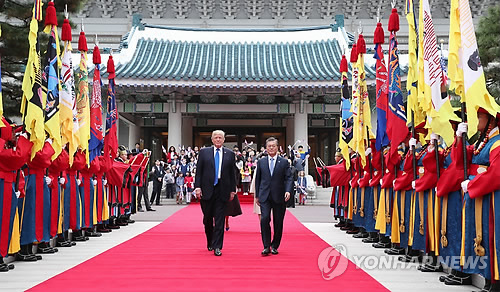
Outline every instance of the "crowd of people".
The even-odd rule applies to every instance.
[[[149,205],[161,205],[161,197],[168,199],[176,198],[176,204],[190,203],[197,200],[193,193],[194,187],[194,181],[200,148],[197,146],[193,147],[189,146],[178,149],[171,145],[167,150],[163,147],[163,155],[161,160],[157,160],[151,170],[150,177],[153,182],[153,190],[149,201]],[[237,145],[234,145],[232,149],[235,154],[235,174],[238,192],[245,196],[254,194],[254,190],[251,190],[257,160],[263,156],[267,155],[265,147],[261,147],[259,151],[249,146],[244,146],[241,152]],[[296,149],[288,148],[289,152],[279,151],[279,156],[288,160],[292,168],[292,172],[295,184],[296,193],[295,198],[288,203],[288,207],[295,207],[295,203],[302,205],[306,204],[307,192],[307,181],[305,178],[305,165],[310,153],[310,147],[306,152],[301,144]]]

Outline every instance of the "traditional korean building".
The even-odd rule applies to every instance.
[[[378,6],[381,10],[382,21],[385,28],[390,10],[390,1],[381,1],[377,6],[365,1],[300,1],[164,0],[139,1],[129,0],[121,2],[90,0],[87,6],[74,17],[83,19],[89,43],[93,43],[96,32],[101,48],[112,51],[116,64],[118,109],[120,113],[119,132],[119,143],[131,147],[140,140],[145,148],[153,149],[157,158],[160,154],[161,146],[200,146],[210,143],[210,132],[215,129],[224,129],[227,134],[226,141],[228,146],[243,146],[245,141],[260,147],[268,136],[276,136],[283,147],[294,144],[297,140],[306,141],[311,146],[313,155],[331,163],[339,132],[340,84],[339,63],[343,53],[348,54],[360,26],[364,31],[368,52],[365,58],[368,85],[372,109],[375,105],[375,82],[374,61],[370,50]],[[438,38],[447,38],[449,24],[447,6],[435,0],[431,5]],[[401,17],[401,30],[398,34],[402,72],[406,75],[407,31],[405,20]],[[481,15],[486,8],[480,5],[471,5],[474,15]],[[397,1],[396,6],[402,16],[404,9],[404,1]],[[74,41],[78,39],[79,30],[74,30]]]

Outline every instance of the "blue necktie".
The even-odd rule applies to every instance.
[[[221,149],[217,148],[214,160],[215,166],[215,173],[214,186],[217,185],[218,181],[219,168],[220,156],[220,150]]]
[[[274,158],[270,158],[270,170],[271,176],[273,175],[274,167]]]

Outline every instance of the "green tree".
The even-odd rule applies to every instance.
[[[0,48],[2,79],[2,89],[4,112],[4,116],[19,116],[20,103],[22,96],[22,91],[21,86],[24,72],[27,61],[29,48],[28,38],[29,26],[32,16],[32,10],[34,1],[12,0],[0,0],[0,24],[2,31],[2,35],[0,38]],[[64,15],[64,8],[66,4],[70,13],[77,12],[84,4],[87,0],[66,0],[55,2],[56,11],[58,12],[58,25],[62,26]],[[43,57],[48,37],[42,32],[39,36],[41,53]],[[45,10],[48,1],[43,1],[43,19],[45,18]],[[39,23],[39,30],[40,32],[44,29],[44,19]]]
[[[487,86],[490,93],[500,104],[500,26],[500,5],[489,7],[488,13],[481,18],[479,23],[479,27],[477,31],[477,39],[481,61],[484,68]]]

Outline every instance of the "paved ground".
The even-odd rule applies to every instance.
[[[8,273],[0,273],[0,291],[23,291],[117,245],[155,226],[186,205],[177,205],[174,200],[163,199],[160,206],[152,206],[157,212],[142,212],[132,216],[136,223],[96,239],[92,239],[84,243],[79,243],[73,248],[60,248],[60,252],[54,255],[44,255],[44,260],[34,263],[19,263],[15,262],[16,268]],[[333,246],[340,244],[346,247],[344,254],[351,260],[355,262],[364,256],[372,256],[378,259],[382,258],[392,260],[387,256],[385,256],[382,250],[377,250],[333,227],[332,209],[327,206],[309,206],[297,206],[293,209],[287,209],[292,213],[308,228],[324,240]],[[362,268],[392,291],[421,291],[425,290],[440,291],[470,291],[476,289],[472,286],[462,287],[447,287],[438,281],[439,273],[425,274],[417,271],[415,264],[403,267],[399,266],[389,269],[373,267],[363,262]],[[286,240],[286,229],[283,239]],[[482,284],[476,280],[478,286]]]

